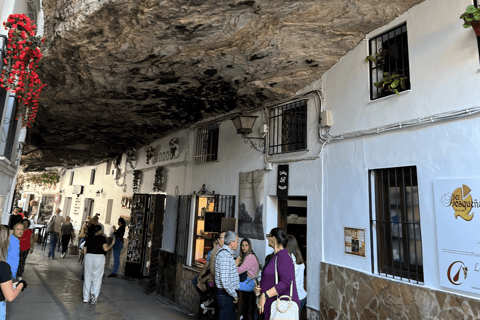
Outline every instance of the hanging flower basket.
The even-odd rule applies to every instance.
[[[471,25],[472,27],[475,32],[476,36],[480,36],[480,21],[476,21],[478,22],[471,22]]]
[[[464,20],[463,28],[468,28],[471,26],[474,30],[477,36],[480,36],[480,8],[478,8],[473,5],[469,5],[466,9],[466,11],[459,18]]]
[[[0,86],[17,95],[18,103],[16,121],[21,116],[23,127],[30,127],[34,123],[39,105],[39,96],[42,90],[46,85],[40,80],[36,71],[38,67],[38,63],[42,56],[40,49],[45,39],[35,35],[36,26],[33,20],[22,14],[12,14],[4,24],[5,28],[8,32],[7,49],[4,61],[5,65],[0,79]]]

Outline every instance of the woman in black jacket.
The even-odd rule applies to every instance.
[[[118,221],[118,226],[119,226],[118,230],[115,230],[115,226],[113,226],[115,240],[115,244],[113,247],[114,265],[112,273],[107,277],[114,277],[118,276],[118,272],[120,261],[120,255],[123,248],[124,241],[125,227],[125,221],[123,218],[119,218]]]

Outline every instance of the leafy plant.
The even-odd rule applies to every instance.
[[[370,62],[368,61],[375,62],[378,64],[383,65],[385,61],[386,56],[389,50],[381,48],[379,51],[375,56],[369,55],[366,57],[365,62]]]
[[[146,149],[146,164],[149,164],[150,160],[154,157],[154,148],[152,146],[148,146]]]
[[[472,26],[472,22],[480,22],[480,8],[475,7],[474,5],[471,5],[466,8],[466,12],[461,15],[460,18],[464,20],[463,28],[468,28]]]
[[[404,90],[404,84],[405,78],[398,74],[393,74],[391,75],[387,72],[383,72],[384,77],[381,81],[373,83],[377,88],[381,88],[387,92],[391,92],[395,93],[399,96],[399,92],[398,88],[400,87]]]
[[[56,171],[47,171],[42,173],[36,174],[24,174],[22,178],[18,179],[22,184],[30,182],[36,185],[41,186],[50,186],[54,185],[59,182],[60,178],[60,173]]]
[[[134,166],[133,162],[136,161],[136,151],[134,148],[126,153],[126,161],[130,166],[133,169],[135,169],[135,164]]]
[[[141,171],[139,170],[134,170],[133,175],[133,182],[132,186],[133,190],[134,193],[138,193],[140,185],[141,175]]]

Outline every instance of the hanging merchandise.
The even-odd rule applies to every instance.
[[[163,190],[164,176],[164,168],[162,167],[158,167],[156,170],[155,174],[155,178],[153,186],[153,190],[154,192],[158,192]]]
[[[130,166],[133,169],[135,169],[135,166],[134,162],[136,162],[136,151],[134,148],[126,153],[126,161]]]
[[[138,193],[140,184],[141,175],[141,171],[139,170],[134,170],[133,175],[133,182],[132,186],[133,190],[134,193]]]
[[[148,146],[146,149],[146,164],[148,165],[150,161],[154,156],[154,148],[152,146]]]

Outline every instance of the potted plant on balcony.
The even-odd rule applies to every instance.
[[[405,87],[405,78],[403,77],[399,74],[390,74],[386,72],[384,72],[384,78],[380,81],[379,82],[375,82],[374,84],[377,88],[381,88],[384,91],[388,93],[389,92],[395,93],[399,96],[399,92],[398,88],[404,89]]]
[[[464,20],[463,28],[468,28],[471,26],[475,32],[477,36],[480,36],[480,8],[475,7],[474,5],[471,5],[467,7],[465,12],[459,18]]]

